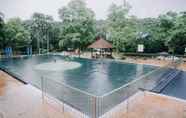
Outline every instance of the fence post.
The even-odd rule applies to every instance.
[[[61,102],[62,108],[62,113],[65,113],[65,107],[64,104],[65,106],[64,102]]]
[[[97,117],[101,117],[102,113],[102,97],[95,97],[97,102]]]
[[[45,78],[41,77],[41,84],[42,96],[42,101],[44,105],[44,79]]]
[[[96,97],[92,97],[92,106],[93,104],[92,109],[92,118],[97,118],[97,107],[96,109],[97,106],[96,101],[97,101]]]
[[[126,103],[127,101],[126,106],[127,107],[126,112],[127,118],[129,118],[129,110],[130,98],[129,91],[127,91],[127,99]]]
[[[98,97],[99,101],[99,115],[102,116],[103,114],[103,108],[102,104],[103,104],[102,100],[103,98],[102,97]]]

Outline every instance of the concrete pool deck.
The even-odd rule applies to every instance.
[[[117,59],[119,57],[122,57],[117,55],[118,54],[113,54],[113,57],[116,58],[117,60],[118,61],[130,63],[140,64],[144,64],[149,65],[158,66],[162,67],[170,63],[171,61],[172,60],[168,60],[153,58],[146,58],[146,59],[134,57],[126,56],[125,59]],[[186,71],[186,62],[186,58],[183,58],[183,59],[185,62],[182,63],[179,68],[180,69],[184,71]],[[83,53],[83,55],[81,55],[81,58],[86,58],[91,59],[91,54],[89,53]]]
[[[186,71],[186,62],[183,62],[178,68],[181,70]],[[186,59],[185,58],[185,60],[186,60]]]
[[[1,71],[0,72],[0,118],[65,118],[69,115],[67,114],[63,114],[50,106],[42,103],[41,91],[38,89],[29,85],[25,85],[21,83],[15,79],[5,73]]]
[[[126,57],[126,59],[122,60],[124,59],[118,59],[116,58],[117,61],[124,62],[128,63],[141,64],[149,65],[162,67],[170,63],[172,61],[168,60],[161,60],[157,59],[153,58],[155,59],[149,58],[144,59],[140,58],[136,58]],[[85,54],[80,56],[82,57],[80,58],[86,58],[91,59],[91,58],[90,54]],[[186,71],[186,68],[185,69]]]
[[[130,118],[186,118],[186,101],[171,97],[153,93],[149,92],[145,92],[145,96],[137,102],[132,102],[132,104],[129,104],[129,106],[127,114],[125,113],[122,114],[118,117],[114,117],[117,118],[125,118],[123,117]]]
[[[4,96],[11,90],[23,85],[23,84],[18,81],[10,76],[9,76],[3,72],[1,70],[0,73],[0,96]]]

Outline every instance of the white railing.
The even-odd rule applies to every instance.
[[[49,78],[45,78],[45,77],[41,79],[42,87],[42,94],[44,100],[46,96],[52,96],[56,99],[60,101],[66,105],[61,105],[64,107],[68,108],[67,112],[71,112],[71,114],[75,114],[81,118],[81,117],[100,118],[109,118],[113,116],[114,112],[112,111],[117,111],[117,109],[122,109],[120,108],[126,109],[125,111],[127,112],[127,107],[128,102],[129,98],[137,93],[141,90],[151,90],[158,85],[159,82],[162,81],[163,77],[164,76],[175,70],[177,67],[181,62],[182,61],[177,61],[169,64],[163,67],[161,67],[145,75],[135,79],[131,82],[119,88],[112,91],[101,96],[96,96],[81,90],[65,84],[60,82],[58,82],[53,79]]]

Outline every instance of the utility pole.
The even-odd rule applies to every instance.
[[[125,0],[123,0],[123,6],[126,7],[127,5],[127,1]]]

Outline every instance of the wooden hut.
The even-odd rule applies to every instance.
[[[89,49],[91,49],[91,57],[94,58],[104,57],[108,58],[106,57],[112,58],[112,44],[102,38],[98,38],[95,42],[88,46]]]

